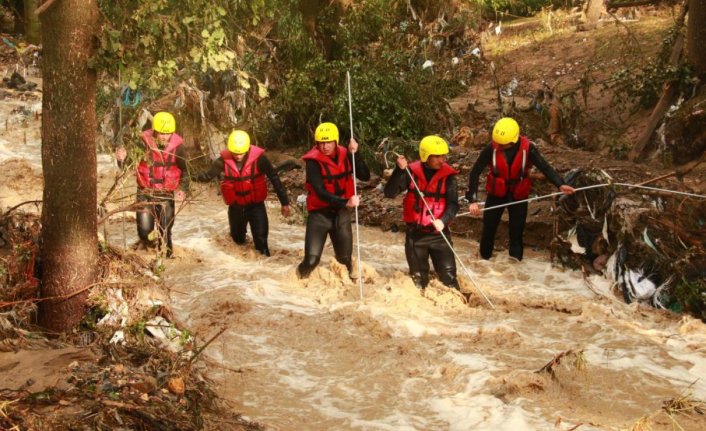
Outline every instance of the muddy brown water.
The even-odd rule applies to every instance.
[[[220,394],[239,412],[273,430],[532,430],[561,429],[602,430],[627,429],[643,417],[656,414],[665,400],[687,395],[706,400],[706,325],[696,320],[622,302],[611,293],[609,282],[598,275],[590,277],[591,291],[580,273],[552,266],[545,254],[528,250],[527,259],[517,264],[501,252],[489,261],[477,261],[477,242],[455,239],[455,247],[474,279],[497,307],[493,310],[475,293],[468,305],[434,281],[422,296],[406,274],[402,233],[381,232],[378,228],[360,227],[364,297],[360,299],[359,286],[333,258],[328,244],[320,267],[305,283],[296,279],[295,268],[302,256],[304,229],[301,215],[284,221],[276,203],[269,203],[271,258],[260,257],[251,246],[235,246],[228,236],[226,208],[211,186],[196,186],[195,199],[178,214],[174,230],[177,258],[167,261],[165,277],[176,316],[204,341],[226,326],[225,332],[203,351],[209,374]],[[24,141],[0,135],[0,165],[10,170],[22,167],[22,181],[0,183],[0,202],[6,207],[42,192],[38,140]],[[128,213],[124,240],[121,214],[116,214],[109,224],[108,237],[112,244],[135,243],[134,217]],[[578,356],[567,355],[555,368],[554,377],[537,371],[563,351],[583,352]],[[676,417],[683,429],[706,429],[703,416]],[[99,171],[105,182],[114,175],[114,163],[106,156],[99,156]],[[651,423],[652,429],[671,429],[672,421],[662,416]],[[474,292],[467,275],[460,271],[463,290]],[[129,181],[125,197],[134,192]]]
[[[302,257],[304,226],[289,223],[280,216],[277,203],[269,207],[271,258],[255,254],[251,243],[238,247],[228,238],[226,210],[212,189],[206,188],[199,201],[180,212],[174,232],[176,244],[184,251],[166,270],[166,282],[179,290],[171,294],[177,315],[205,339],[225,325],[228,330],[206,350],[212,377],[222,392],[244,415],[273,429],[456,430],[519,430],[562,429],[582,423],[581,429],[621,429],[658,410],[664,400],[688,394],[706,400],[706,384],[699,379],[706,374],[706,327],[699,321],[620,302],[610,291],[608,280],[595,276],[589,280],[594,291],[588,288],[581,274],[552,266],[545,255],[530,251],[526,260],[517,264],[501,253],[489,261],[476,260],[477,242],[456,240],[454,245],[476,283],[494,301],[495,310],[474,293],[469,305],[436,282],[422,296],[406,274],[402,235],[361,226],[363,300],[358,285],[333,258],[332,248],[327,244],[320,267],[307,282],[296,279],[295,267]],[[535,373],[557,355],[570,350],[583,354],[567,356],[555,369],[555,376]],[[461,273],[463,291],[474,292],[466,274]]]

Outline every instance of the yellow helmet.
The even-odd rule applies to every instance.
[[[165,134],[175,133],[176,124],[175,119],[173,115],[167,112],[159,112],[154,115],[152,122],[152,128],[155,132]]]
[[[513,118],[505,117],[497,121],[493,129],[492,136],[492,140],[499,145],[505,145],[517,142],[520,135],[520,129],[518,123]]]
[[[419,145],[419,152],[420,158],[422,162],[426,162],[430,155],[443,155],[448,154],[449,150],[447,142],[442,138],[436,135],[431,135],[423,138]]]
[[[328,122],[319,124],[315,131],[315,142],[328,142],[335,141],[338,145],[339,139],[339,132],[337,127],[335,124]]]
[[[250,137],[247,132],[240,130],[234,130],[229,136],[227,145],[228,149],[231,153],[238,154],[244,154],[249,150],[250,146]]]

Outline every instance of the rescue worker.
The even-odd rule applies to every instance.
[[[405,253],[409,268],[409,272],[416,286],[421,289],[426,288],[429,282],[429,260],[430,256],[439,280],[448,287],[459,289],[454,253],[442,236],[441,231],[452,245],[448,224],[453,220],[458,210],[458,202],[456,176],[458,172],[445,161],[449,150],[447,142],[439,136],[434,135],[423,138],[419,146],[420,161],[409,163],[402,154],[397,158],[396,165],[384,190],[385,197],[393,198],[403,191],[407,191],[403,203],[403,219],[406,224]],[[419,190],[415,188],[408,172],[413,176]]]
[[[471,215],[477,216],[481,214],[477,193],[480,174],[487,166],[488,170],[485,189],[487,193],[483,215],[483,225],[480,246],[480,254],[483,259],[489,259],[492,254],[496,232],[505,208],[509,210],[509,255],[519,260],[523,259],[523,235],[528,208],[528,203],[524,202],[497,209],[489,209],[494,206],[527,199],[531,188],[530,170],[534,165],[544,174],[546,178],[565,194],[574,194],[574,188],[567,184],[563,180],[542,156],[534,143],[520,133],[519,125],[513,118],[505,117],[495,123],[492,133],[492,142],[481,151],[469,174],[469,185],[466,197],[470,203],[469,210]]]
[[[339,144],[339,131],[335,124],[327,122],[319,125],[315,131],[315,146],[302,157],[306,165],[306,183],[307,197],[306,201],[308,213],[306,228],[304,257],[296,270],[300,279],[307,278],[319,263],[327,236],[330,236],[337,261],[346,266],[352,278],[352,230],[350,209],[359,206],[359,195],[354,195],[353,155],[358,149],[358,142],[352,137],[347,149]],[[370,172],[364,161],[357,156],[354,161],[357,179],[365,181],[370,180]]]
[[[282,215],[287,217],[291,214],[288,197],[275,168],[264,154],[265,150],[252,144],[249,134],[242,130],[234,130],[228,137],[227,146],[213,162],[209,170],[196,176],[196,181],[206,182],[222,174],[220,188],[223,199],[228,208],[228,218],[231,236],[236,244],[244,245],[248,223],[256,250],[265,256],[270,256],[268,241],[269,224],[265,204],[268,192],[265,176],[268,178],[274,189],[280,202]]]
[[[186,173],[186,154],[181,136],[175,133],[176,123],[174,116],[167,112],[159,112],[152,118],[152,128],[145,130],[140,136],[144,151],[144,155],[139,162],[136,170],[137,184],[137,202],[155,202],[139,209],[135,212],[138,235],[141,243],[147,245],[150,241],[149,237],[155,226],[155,219],[158,233],[158,245],[161,249],[162,244],[166,242],[166,257],[173,257],[172,230],[175,217],[175,199],[182,203],[189,186],[189,177]],[[119,166],[123,166],[127,157],[127,150],[121,146],[116,151],[116,156]]]

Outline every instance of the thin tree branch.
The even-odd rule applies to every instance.
[[[41,14],[51,6],[55,1],[56,0],[49,0],[47,1],[37,8],[35,9],[34,14],[38,16]]]

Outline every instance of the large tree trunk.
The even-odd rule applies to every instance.
[[[53,331],[67,330],[77,325],[85,313],[86,288],[96,281],[98,252],[97,233],[96,94],[96,73],[87,66],[95,44],[94,36],[99,18],[96,0],[50,0],[48,8],[41,12],[43,53],[43,87],[42,160],[44,183],[42,222],[42,283],[41,294],[43,298],[59,298],[40,302],[39,322],[42,326]]]
[[[696,74],[702,76],[706,75],[706,2],[703,0],[690,0],[689,6],[687,30],[687,58],[689,62],[693,67]]]

